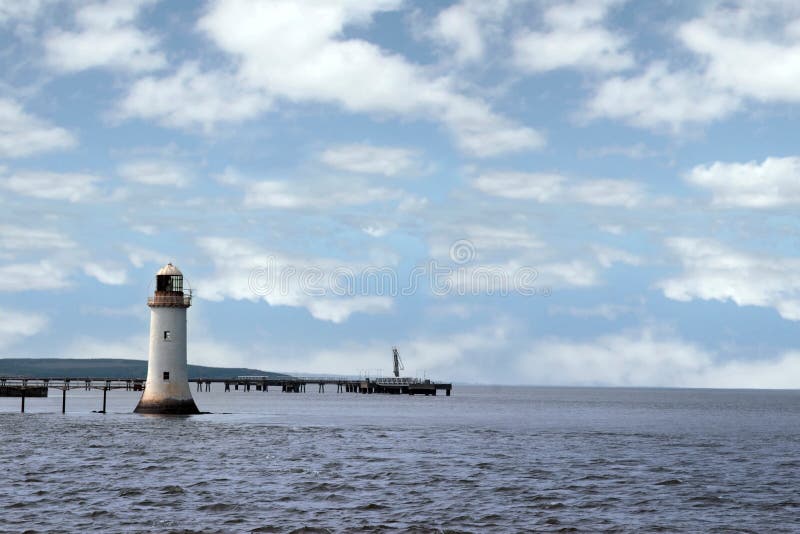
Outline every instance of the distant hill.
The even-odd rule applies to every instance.
[[[47,358],[0,358],[0,376],[14,376],[70,378],[146,378],[147,372],[147,360],[101,358],[97,359]],[[290,376],[284,374],[245,368],[231,368],[190,365],[188,367],[189,378],[227,378],[245,375],[250,376],[263,376],[271,378],[280,378]]]

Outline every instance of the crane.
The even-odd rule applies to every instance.
[[[399,354],[398,348],[396,346],[392,348],[393,352],[393,370],[395,378],[399,378],[400,374],[400,370],[404,370],[403,362]]]

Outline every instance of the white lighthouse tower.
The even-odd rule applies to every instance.
[[[150,340],[147,378],[143,394],[134,413],[167,414],[196,414],[200,413],[192,397],[189,386],[187,373],[186,312],[191,305],[191,290],[184,291],[182,272],[170,263],[157,272],[155,294],[147,299],[151,310]]]

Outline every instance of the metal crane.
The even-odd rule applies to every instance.
[[[393,347],[393,371],[395,378],[399,378],[400,374],[400,370],[404,370],[403,360],[400,357],[399,352],[397,347]]]

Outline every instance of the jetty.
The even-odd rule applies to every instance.
[[[224,392],[240,391],[245,392],[257,391],[266,393],[271,389],[285,393],[303,393],[308,391],[308,386],[316,387],[318,393],[326,393],[326,386],[330,392],[335,388],[337,393],[374,394],[400,394],[434,396],[441,391],[447,396],[451,396],[452,384],[423,379],[399,377],[351,378],[332,376],[290,376],[278,378],[259,375],[224,378],[189,378],[188,383],[193,384],[197,392],[210,392],[212,384],[221,384]],[[51,388],[62,392],[62,413],[66,413],[67,391],[72,390],[99,390],[103,392],[102,407],[97,413],[106,413],[107,395],[110,390],[144,391],[146,381],[144,377],[121,378],[98,378],[92,377],[76,378],[0,376],[0,397],[17,397],[21,399],[20,410],[24,414],[26,398],[37,397],[47,397]]]

